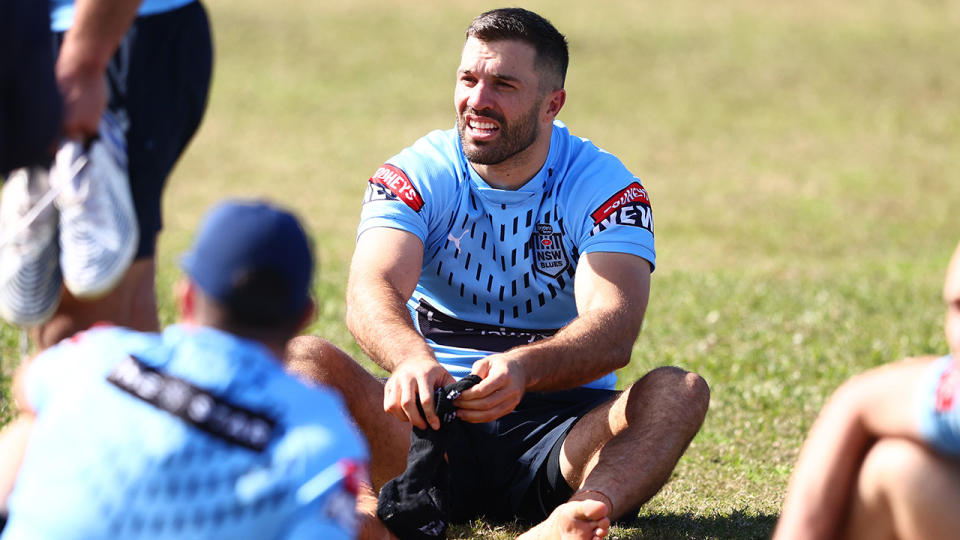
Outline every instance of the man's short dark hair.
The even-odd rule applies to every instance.
[[[216,325],[222,329],[237,335],[256,338],[262,336],[271,336],[284,341],[294,336],[303,320],[304,312],[289,312],[278,299],[287,298],[294,294],[282,276],[268,269],[262,269],[235,276],[234,290],[228,299],[214,301],[222,310],[221,318]]]
[[[541,72],[547,71],[553,80],[540,82],[553,82],[554,86],[551,90],[563,88],[569,60],[568,48],[566,39],[548,20],[533,12],[520,8],[502,8],[485,12],[474,19],[466,31],[466,38],[472,37],[485,42],[491,42],[507,40],[520,40],[533,46],[536,52],[536,69]]]

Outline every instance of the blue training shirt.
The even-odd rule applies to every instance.
[[[74,0],[49,0],[51,9],[51,30],[55,32],[63,32],[67,30],[72,26],[74,18]],[[143,16],[166,12],[182,7],[197,0],[143,0],[138,10],[138,16]]]
[[[655,265],[653,219],[648,194],[640,182],[617,158],[587,140],[571,135],[563,122],[554,122],[549,153],[543,168],[519,190],[492,189],[471,167],[463,153],[456,129],[432,132],[386,162],[369,181],[357,236],[372,228],[387,227],[412,232],[424,242],[424,257],[420,280],[407,305],[417,327],[434,350],[439,361],[457,378],[468,374],[474,361],[487,355],[551,336],[577,316],[573,284],[579,257],[589,252],[619,252],[640,256]],[[617,378],[611,373],[585,386],[614,389]]]
[[[918,405],[918,420],[922,437],[936,449],[948,455],[960,456],[960,367],[950,355],[937,359],[926,368]]]
[[[37,415],[22,466],[9,501],[10,516],[2,540],[81,538],[205,539],[234,538],[268,539],[353,538],[357,534],[354,508],[357,483],[366,479],[368,455],[365,444],[353,428],[339,397],[328,390],[308,386],[283,370],[277,358],[259,344],[208,328],[174,325],[160,335],[115,328],[95,328],[41,353],[27,370],[25,382],[26,397]]]

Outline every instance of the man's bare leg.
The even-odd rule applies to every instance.
[[[155,262],[153,258],[144,258],[135,260],[115,288],[104,296],[94,300],[81,300],[74,297],[64,288],[60,304],[51,319],[35,330],[34,338],[40,350],[46,349],[62,340],[99,322],[107,322],[141,331],[156,332],[159,328],[155,289]]]
[[[603,503],[609,510],[603,518],[616,519],[650,499],[666,482],[679,459],[701,426],[709,404],[709,388],[701,376],[673,367],[662,367],[651,371],[611,401],[598,407],[583,417],[573,428],[563,444],[561,455],[561,471],[568,484],[577,490],[571,500],[592,500]],[[570,509],[560,507],[558,511],[568,513]]]
[[[937,454],[925,447],[910,440],[886,437],[874,444],[863,461],[854,491],[845,532],[845,538],[857,538],[915,540],[935,540],[955,538],[960,530],[960,515],[956,510],[960,504],[960,463]]]

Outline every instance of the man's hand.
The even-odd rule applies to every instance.
[[[385,384],[384,401],[384,410],[402,421],[407,421],[419,429],[426,429],[428,425],[435,430],[440,429],[441,423],[435,412],[434,389],[455,382],[453,376],[435,360],[406,360],[396,367]],[[423,418],[417,408],[417,399],[418,395],[426,418]]]
[[[527,381],[526,374],[515,354],[500,353],[488,356],[474,363],[472,372],[483,379],[480,383],[464,392],[454,403],[458,410],[456,415],[462,420],[474,423],[481,423],[495,420],[512,411],[520,401],[525,392]]]
[[[142,0],[74,0],[75,13],[73,25],[65,34],[55,69],[57,82],[64,101],[64,113],[63,136],[70,139],[87,140],[97,135],[99,123],[107,104],[108,93],[105,75],[110,60],[133,22]]]
[[[63,136],[68,139],[87,140],[97,135],[100,119],[106,109],[108,97],[107,81],[103,71],[91,70],[71,64],[69,57],[63,58],[56,65],[57,80],[59,89],[64,101]]]

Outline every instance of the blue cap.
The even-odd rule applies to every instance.
[[[193,247],[181,260],[181,266],[194,283],[208,295],[228,308],[238,308],[248,313],[257,322],[269,323],[302,315],[310,295],[313,261],[307,236],[294,215],[287,211],[267,203],[256,201],[228,200],[218,204],[207,213],[196,237]],[[265,296],[263,284],[269,292]]]

